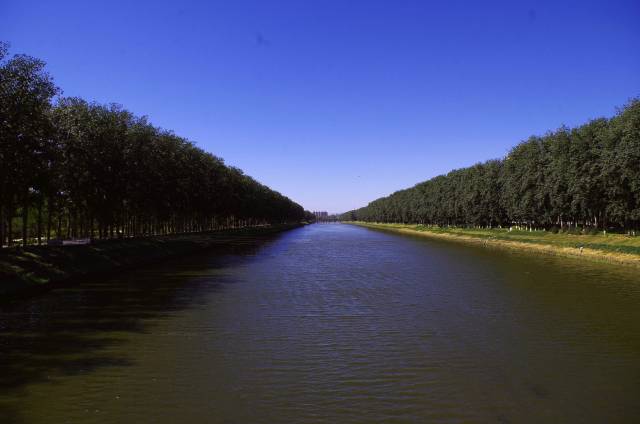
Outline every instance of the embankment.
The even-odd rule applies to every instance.
[[[363,222],[346,222],[350,224],[375,229],[479,245],[489,248],[528,250],[533,253],[582,258],[586,260],[615,263],[631,266],[640,267],[640,238],[617,234],[582,235],[576,234],[553,233],[544,231],[524,231],[501,229],[475,229],[430,227],[418,225],[372,223]]]
[[[258,239],[268,237],[276,233],[298,227],[303,224],[282,225],[244,228],[211,232],[149,237],[132,239],[98,241],[87,245],[61,246],[32,246],[24,248],[7,248],[0,250],[0,303],[40,293],[62,284],[81,282],[85,278],[103,275],[207,249],[216,249],[223,252],[232,251],[239,246],[255,243]]]

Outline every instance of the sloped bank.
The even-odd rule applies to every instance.
[[[622,235],[597,236],[593,235],[575,235],[555,234],[548,232],[535,232],[517,231],[509,232],[504,229],[476,229],[428,227],[417,225],[373,223],[354,221],[348,221],[344,223],[375,229],[452,241],[474,244],[489,248],[516,249],[535,253],[578,258],[591,261],[615,263],[630,266],[640,267],[640,237],[629,237]]]
[[[208,249],[216,249],[222,252],[233,252],[236,248],[252,244],[277,233],[302,226],[304,224],[287,224],[281,225],[241,228],[221,231],[117,240],[98,241],[89,245],[59,246],[35,246],[0,250],[0,303],[38,294],[60,285],[79,282],[88,277],[95,277],[156,262],[161,260],[180,256]]]

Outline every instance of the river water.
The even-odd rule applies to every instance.
[[[343,224],[315,224],[266,239],[244,241],[228,248],[227,253],[209,252],[56,291],[0,310],[0,423],[361,423],[366,422],[477,423],[640,423],[640,275],[635,269],[483,248],[386,233]]]

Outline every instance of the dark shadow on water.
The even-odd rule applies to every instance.
[[[224,289],[224,285],[233,281],[216,271],[243,261],[278,235],[240,240],[188,258],[176,259],[163,264],[147,267],[102,280],[87,281],[72,287],[58,289],[40,297],[0,308],[0,423],[22,422],[16,400],[20,398],[26,386],[35,383],[55,384],[56,378],[86,374],[107,367],[122,367],[134,364],[125,349],[116,347],[126,344],[132,334],[148,332],[153,325],[153,320],[205,303],[205,295]]]

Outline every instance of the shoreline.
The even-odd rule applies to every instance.
[[[86,278],[103,278],[124,271],[207,250],[218,249],[223,253],[230,252],[264,238],[305,225],[301,223],[269,226],[240,228],[198,233],[191,233],[130,239],[116,239],[100,241],[85,245],[45,246],[31,246],[24,248],[0,249],[0,305],[44,293],[58,287],[81,283]]]
[[[344,223],[367,228],[423,237],[493,248],[526,251],[534,253],[583,259],[593,262],[600,262],[611,263],[640,268],[640,255],[635,254],[602,250],[586,247],[576,247],[526,241],[498,239],[487,234],[457,234],[450,230],[439,228],[435,231],[426,228],[420,229],[418,225],[373,223],[353,221],[348,221]],[[576,235],[573,237],[583,237],[579,241],[588,243],[588,235]]]

